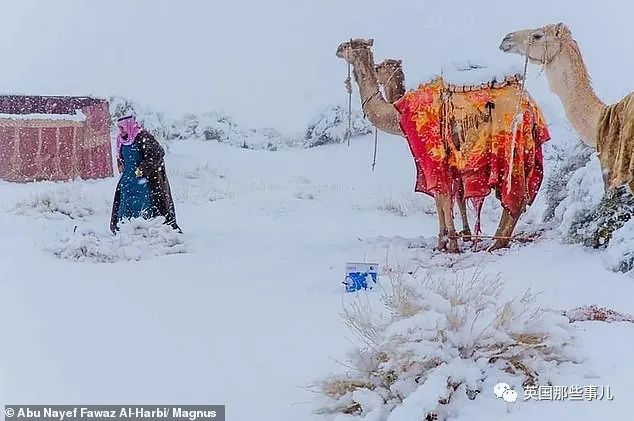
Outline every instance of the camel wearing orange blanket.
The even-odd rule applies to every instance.
[[[453,206],[455,198],[460,195],[474,204],[479,214],[484,200],[493,189],[504,208],[494,242],[488,251],[506,247],[519,217],[534,200],[543,179],[543,160],[541,146],[550,136],[540,109],[526,91],[520,103],[521,116],[515,135],[511,132],[521,92],[520,77],[516,76],[474,87],[457,86],[449,84],[440,77],[398,97],[399,90],[403,92],[402,75],[383,72],[375,67],[371,47],[374,41],[357,39],[340,45],[336,54],[353,66],[355,78],[358,84],[364,112],[373,125],[384,132],[404,136],[407,140],[413,155],[417,171],[416,191],[428,194],[435,198],[439,220],[439,235],[438,248],[452,252],[458,252],[457,236],[453,221]],[[378,77],[389,73],[389,79],[384,81],[386,94],[392,101],[387,101],[380,93]],[[392,65],[401,63],[392,59]],[[400,83],[396,87],[389,83]]]

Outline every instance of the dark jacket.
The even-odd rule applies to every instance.
[[[135,142],[140,142],[142,155],[140,163],[138,167],[142,173],[141,176],[147,179],[149,184],[151,199],[159,214],[165,218],[165,223],[182,232],[177,224],[176,219],[174,203],[171,194],[170,186],[167,177],[164,164],[164,150],[156,139],[148,132],[144,130],[137,135]],[[117,215],[120,202],[120,182],[115,192],[111,216],[110,229],[114,234],[118,230],[117,226],[118,220]]]

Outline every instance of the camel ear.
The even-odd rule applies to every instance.
[[[563,22],[560,22],[556,24],[556,36],[559,36],[566,33],[569,33],[569,31],[567,27]]]
[[[400,65],[402,64],[402,60],[397,60],[397,64]]]
[[[371,48],[373,45],[374,40],[375,39],[372,38],[368,39],[368,43]]]

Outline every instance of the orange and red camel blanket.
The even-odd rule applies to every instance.
[[[400,114],[400,124],[409,144],[416,165],[417,177],[415,191],[434,196],[438,193],[448,194],[454,199],[461,183],[464,190],[464,197],[476,206],[478,218],[482,204],[493,188],[505,211],[516,217],[524,210],[524,205],[532,204],[543,180],[543,157],[541,147],[550,137],[542,112],[528,93],[524,92],[521,104],[522,121],[518,122],[514,142],[512,130],[513,122],[518,110],[518,101],[521,90],[518,80],[511,80],[494,87],[488,86],[470,90],[457,88],[446,84],[441,77],[420,86],[417,90],[409,91],[394,104]],[[511,151],[514,161],[511,166]]]

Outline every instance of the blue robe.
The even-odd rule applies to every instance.
[[[148,131],[142,131],[136,138],[134,143],[130,146],[123,145],[118,161],[123,167],[122,175],[115,191],[110,221],[110,228],[113,233],[118,232],[118,224],[122,217],[126,218],[142,216],[147,217],[156,217],[161,216],[165,218],[165,223],[182,233],[176,221],[176,215],[170,187],[165,170],[164,151],[158,141]],[[138,167],[141,172],[141,177],[137,178],[135,171]]]
[[[148,181],[145,177],[137,177],[135,172],[141,161],[142,156],[139,143],[135,142],[130,145],[123,145],[121,148],[121,158],[123,162],[123,172],[119,181],[120,195],[120,202],[117,214],[118,220],[126,218],[151,218],[157,216],[157,211],[151,200],[150,187]]]

